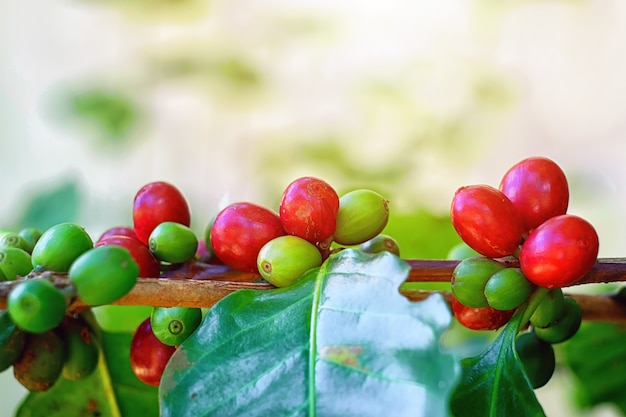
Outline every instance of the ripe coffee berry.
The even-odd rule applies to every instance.
[[[566,213],[568,207],[569,197],[568,183],[565,174],[555,162],[545,157],[531,157],[523,160],[514,165],[506,172],[501,181],[499,188],[511,201],[521,216],[525,231],[527,232],[537,227],[549,218]]]
[[[312,243],[325,240],[332,236],[336,227],[336,218],[339,207],[339,198],[332,186],[320,179],[309,177],[302,177],[290,183],[284,191],[279,206],[279,214],[283,228],[288,234],[300,237]]]
[[[599,240],[596,232],[592,225],[585,220],[577,216],[566,214],[550,218],[532,231],[522,246],[520,254],[520,268],[529,281],[539,286],[551,288],[568,286],[580,279],[592,268],[596,261],[599,249]]]
[[[279,216],[274,212],[257,204],[245,202],[232,203],[217,214],[210,232],[210,242],[216,256],[226,265],[243,272],[258,272],[257,263],[258,254],[262,246],[269,241],[285,234]]]
[[[516,310],[503,311],[494,309],[488,306],[487,307],[475,308],[465,306],[458,301],[453,294],[451,305],[453,314],[460,324],[467,328],[474,330],[495,330],[501,327],[509,321]]]
[[[177,348],[162,343],[153,333],[150,321],[150,316],[139,325],[134,334],[131,342],[130,353],[130,360],[131,368],[138,379],[148,385],[154,386],[158,386],[164,370],[170,358]]]
[[[464,242],[477,252],[488,257],[503,257],[513,254],[517,249],[522,239],[523,231],[522,221],[512,202],[500,191],[488,185],[472,185],[461,187],[456,191],[452,201],[450,213],[453,226]]]
[[[127,249],[139,267],[139,277],[150,278],[160,277],[160,263],[151,252],[149,248],[137,239],[126,235],[113,235],[102,238],[94,245],[96,247],[112,245],[121,247]]]
[[[159,181],[150,183],[142,187],[135,195],[133,209],[133,226],[138,239],[143,243],[148,245],[149,237],[154,228],[161,223],[167,221],[177,222],[186,226],[190,226],[190,211],[186,200],[180,190],[173,185],[166,182]]]

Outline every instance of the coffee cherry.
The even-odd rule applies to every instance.
[[[96,244],[102,240],[114,236],[126,236],[134,239],[138,239],[133,227],[127,226],[114,226],[104,231],[100,236],[96,242]]]
[[[139,277],[150,278],[160,277],[160,262],[155,257],[147,246],[142,243],[138,239],[123,235],[112,235],[101,239],[96,243],[95,247],[113,245],[127,249],[139,267]]]
[[[336,228],[336,218],[339,207],[339,198],[334,188],[323,180],[311,177],[303,177],[297,179],[288,185],[282,195],[279,207],[279,214],[283,228],[289,234],[297,236],[313,243],[325,240],[332,236]]]
[[[149,247],[151,252],[161,261],[169,263],[181,263],[194,258],[198,245],[198,239],[192,230],[187,226],[174,222],[164,222],[156,226],[149,236]]]
[[[154,228],[165,221],[177,222],[186,226],[190,226],[190,211],[186,200],[181,192],[174,185],[161,181],[146,184],[135,194],[133,209],[133,225],[137,238],[143,243],[148,245],[149,237]]]
[[[99,357],[99,350],[87,324],[81,318],[72,318],[66,317],[58,330],[65,343],[65,356],[62,374],[66,379],[74,381],[87,377],[94,371],[97,366]]]
[[[45,391],[53,386],[61,374],[64,363],[64,342],[55,332],[50,330],[43,333],[28,334],[24,348],[21,355],[13,365],[14,375],[18,382],[31,392]]]
[[[529,231],[537,227],[550,218],[567,213],[569,198],[569,191],[566,176],[559,166],[553,161],[544,157],[529,157],[515,164],[506,172],[500,183],[499,188],[511,201],[521,216],[525,231]]]
[[[336,228],[333,239],[337,243],[341,245],[356,245],[364,242],[380,234],[387,224],[389,216],[389,202],[379,194],[371,190],[365,189],[359,189],[347,193],[340,198],[339,203],[339,208],[336,219]]]
[[[43,233],[40,229],[31,227],[27,227],[19,230],[18,235],[22,237],[27,243],[28,247],[26,250],[28,253],[32,253],[33,248]]]
[[[226,265],[234,269],[245,272],[258,272],[257,265],[257,257],[262,246],[272,239],[285,234],[279,216],[274,212],[266,208],[253,203],[241,202],[231,204],[217,214],[210,232],[210,241],[216,256]]]
[[[68,272],[70,266],[79,256],[93,247],[93,243],[91,238],[85,230],[85,229],[74,223],[69,222],[57,224],[46,230],[37,242],[33,249],[31,258],[33,267],[37,270],[47,270],[62,273]]]
[[[451,289],[453,294],[460,303],[468,307],[479,308],[488,306],[488,302],[485,296],[485,285],[492,275],[505,268],[504,265],[490,258],[482,257],[475,257],[463,260],[457,265],[453,271],[451,279]]]
[[[27,252],[21,249],[14,247],[5,247],[0,249],[0,268],[6,280],[15,280],[18,276],[23,277],[29,274],[32,270],[31,255]]]
[[[134,334],[131,342],[130,353],[130,360],[131,368],[138,379],[148,385],[154,386],[158,386],[164,370],[170,358],[177,348],[162,343],[153,333],[150,322],[150,316],[139,325]]]
[[[21,282],[13,288],[9,294],[7,301],[8,311],[14,323],[22,329],[32,333],[39,333],[54,329],[61,323],[65,314],[67,305],[65,297],[58,288],[48,280],[43,278],[33,278]]]
[[[18,358],[24,348],[26,333],[17,327],[6,310],[0,310],[0,372],[2,372],[10,367]]]
[[[154,334],[159,341],[170,346],[177,346],[183,343],[199,326],[202,320],[202,311],[200,308],[180,307],[154,307],[151,314],[150,321],[151,327]]]
[[[484,294],[489,305],[493,308],[500,310],[510,310],[515,309],[527,300],[533,290],[533,286],[524,276],[519,268],[505,268],[493,274],[488,280],[485,286]]]
[[[452,295],[451,305],[454,316],[460,324],[467,328],[474,330],[495,330],[501,327],[509,321],[516,310],[503,311],[494,309],[488,306],[487,307],[477,308],[468,307],[462,304]]]
[[[68,275],[75,288],[80,299],[87,304],[93,306],[107,304],[117,300],[128,293],[135,286],[139,273],[139,267],[132,257],[127,249],[112,244],[95,248],[84,253],[71,265]]]
[[[297,280],[303,273],[312,268],[322,265],[322,257],[320,252],[316,246],[308,241],[299,237],[290,235],[284,235],[271,240],[264,245],[259,252],[257,264],[258,270],[262,277],[275,286],[280,287],[288,286]]]
[[[577,301],[570,297],[566,297],[564,305],[564,313],[562,317],[547,327],[534,327],[534,331],[539,338],[549,343],[555,344],[563,342],[571,338],[578,330],[582,321],[582,310]]]
[[[516,351],[524,369],[524,371],[533,389],[539,388],[545,385],[551,378],[555,370],[556,365],[554,349],[551,344],[539,338],[532,332],[526,332],[517,336],[515,343]]]
[[[16,233],[8,233],[0,238],[0,248],[16,248],[21,249],[26,252],[29,253],[30,250],[32,250],[29,245],[25,238]]]
[[[592,225],[585,220],[577,216],[566,214],[550,218],[532,231],[522,246],[520,254],[520,266],[525,276],[536,285],[548,288],[562,287],[571,285],[584,276],[595,264],[599,248],[598,236]]]
[[[522,239],[523,230],[521,218],[512,203],[502,192],[488,185],[472,185],[459,188],[455,193],[452,201],[450,214],[453,226],[463,241],[479,253],[488,257],[504,257],[514,253]]]
[[[396,240],[392,237],[388,235],[384,234],[380,234],[365,242],[364,242],[359,245],[359,250],[366,253],[377,253],[385,251],[395,254],[396,256],[400,256],[400,251],[399,246]]]
[[[565,313],[565,299],[561,288],[554,288],[547,293],[547,294],[541,301],[533,313],[530,318],[530,323],[535,327],[548,327],[560,319]]]

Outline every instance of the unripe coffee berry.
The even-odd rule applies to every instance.
[[[387,224],[389,216],[389,202],[379,194],[374,191],[367,189],[359,189],[347,193],[340,198],[339,203],[339,208],[336,220],[336,228],[333,239],[337,243],[341,245],[354,245],[362,243],[380,234]]]
[[[285,235],[274,239],[265,244],[259,252],[257,264],[258,270],[262,277],[272,284],[278,287],[288,286],[294,282],[308,270],[322,265],[322,257],[318,248],[313,244],[304,239],[295,236]]]
[[[505,266],[493,259],[484,257],[475,257],[463,260],[458,264],[453,271],[451,281],[451,289],[458,302],[468,307],[477,308],[487,307],[489,304],[485,295],[485,287],[487,282],[493,274],[505,268]]]
[[[524,276],[519,268],[505,268],[493,274],[488,280],[485,286],[484,293],[488,304],[493,308],[500,310],[510,310],[518,307],[527,300],[533,290],[533,286]]]

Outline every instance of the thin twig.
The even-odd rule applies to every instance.
[[[264,281],[257,274],[236,272],[224,266],[199,263],[190,263],[168,273],[162,278],[140,278],[134,288],[125,296],[111,304],[118,305],[126,305],[210,307],[229,294],[237,290],[248,289],[265,290],[275,288],[270,284]],[[596,295],[568,294],[576,299],[582,307],[584,319],[589,320],[626,323],[626,304],[612,295]],[[411,268],[407,282],[449,282],[454,268],[460,261],[444,260],[407,260]],[[626,281],[626,258],[607,258],[599,260],[589,273],[574,285]],[[421,301],[433,292],[403,287],[399,291],[411,301]],[[0,282],[0,309],[6,309],[6,301],[11,289],[21,281]],[[54,283],[60,288],[64,288],[71,284],[67,275],[59,274],[53,276]],[[75,312],[89,308],[78,299],[72,299],[69,308]],[[440,291],[449,303],[450,292]],[[515,266],[515,262],[502,260],[511,266]]]

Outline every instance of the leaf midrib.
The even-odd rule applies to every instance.
[[[311,345],[309,351],[309,370],[308,377],[309,417],[314,417],[316,414],[316,392],[315,369],[317,354],[317,324],[319,307],[321,295],[321,289],[323,281],[322,277],[325,276],[322,271],[327,269],[326,264],[318,271],[315,284],[311,309],[310,334],[309,340]]]

